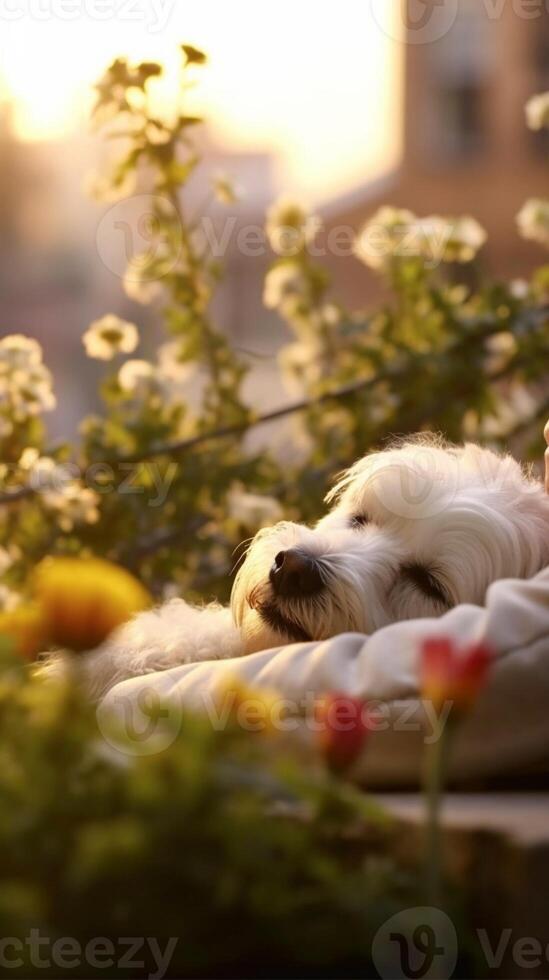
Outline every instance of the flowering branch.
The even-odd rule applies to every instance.
[[[315,398],[306,398],[256,416],[237,424],[223,426],[209,432],[204,432],[184,440],[155,446],[137,455],[124,455],[111,457],[102,461],[108,464],[144,462],[159,456],[175,456],[203,445],[207,442],[225,438],[243,433],[255,427],[301,412],[306,411],[325,402],[342,400],[369,388],[388,378],[395,380],[406,376],[409,370],[408,366],[404,369],[394,370],[388,369],[372,378],[364,379],[334,390],[324,392]],[[521,422],[507,434],[509,439],[529,430],[549,413],[549,398],[546,398],[531,416]],[[26,499],[39,491],[31,485],[18,486],[6,493],[0,494],[0,506],[5,506]],[[474,336],[475,341],[488,336],[500,329],[498,322],[487,320],[483,330]],[[512,369],[502,368],[487,378],[490,383],[500,381]],[[450,346],[439,358],[444,358],[473,338],[469,337]],[[544,307],[538,311],[543,319],[547,316],[548,308]],[[433,363],[433,358],[427,355],[418,360]]]

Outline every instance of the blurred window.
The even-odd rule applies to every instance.
[[[539,93],[549,91],[549,28],[544,20],[542,32],[536,31],[534,35],[534,61],[536,76],[536,82],[535,91]],[[546,128],[538,132],[531,132],[531,140],[534,151],[537,155],[546,159],[549,152],[549,132]]]
[[[485,148],[487,135],[484,123],[484,90],[493,69],[494,50],[489,22],[480,3],[470,3],[466,0],[460,4],[459,15],[452,29],[436,43],[432,45],[428,56],[430,61],[430,87],[432,102],[430,117],[430,149],[441,160],[455,159],[462,160],[478,155]]]
[[[466,82],[440,89],[438,96],[438,111],[440,115],[440,129],[442,138],[439,144],[439,154],[452,158],[466,158],[477,155],[483,149],[485,142],[485,132],[483,124],[482,103],[482,90],[477,86]]]

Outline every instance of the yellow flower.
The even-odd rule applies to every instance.
[[[125,569],[101,559],[47,558],[37,568],[33,580],[34,593],[42,612],[45,639],[49,645],[75,651],[91,650],[102,643],[114,629],[151,604],[151,597],[141,584]]]
[[[7,639],[10,645],[18,655],[25,659],[32,660],[40,651],[44,642],[42,611],[38,605],[30,603],[26,605],[22,604],[11,610],[0,612],[0,637]]]

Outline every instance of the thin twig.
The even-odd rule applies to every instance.
[[[269,412],[256,416],[252,415],[245,421],[221,427],[211,432],[201,433],[187,439],[152,447],[144,452],[117,457],[106,462],[124,462],[136,463],[165,455],[174,456],[187,451],[212,440],[242,433],[256,427],[323,404],[327,402],[347,398],[387,380],[396,380],[407,375],[409,371],[409,365],[395,369],[388,368],[375,375],[323,393],[313,398],[305,398]],[[502,330],[501,320],[491,317],[479,318],[476,322],[481,328],[474,334],[468,332],[464,323],[464,333],[458,340],[448,345],[443,351],[419,355],[416,359],[416,363],[427,363],[446,358],[473,341],[480,341],[491,335]],[[510,366],[485,379],[489,385],[501,379]],[[548,309],[544,307],[533,312],[547,317]]]
[[[133,568],[135,564],[162,549],[176,543],[180,538],[190,536],[197,533],[209,520],[205,517],[197,517],[188,524],[183,524],[177,527],[159,528],[148,535],[138,539],[132,547],[124,551],[119,552],[116,559],[120,564]]]

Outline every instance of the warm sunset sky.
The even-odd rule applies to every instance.
[[[119,11],[101,20],[89,14],[102,6],[98,0],[62,0],[74,19],[54,16],[57,0],[1,0],[10,17],[0,16],[0,80],[16,103],[17,132],[25,139],[61,137],[82,124],[89,104],[91,84],[115,56],[122,54],[138,59],[174,61],[179,41],[187,41],[205,49],[211,58],[200,84],[201,103],[225,141],[242,148],[271,150],[277,155],[281,181],[314,197],[331,196],[384,171],[398,156],[399,45],[386,37],[376,24],[366,0],[279,0],[275,3],[240,0],[104,0],[102,9]]]

